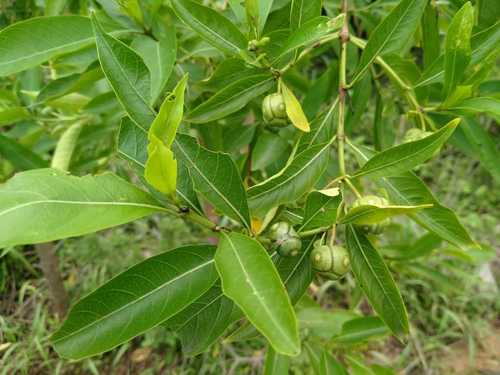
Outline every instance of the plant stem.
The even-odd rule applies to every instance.
[[[339,107],[337,133],[338,155],[339,171],[340,175],[345,175],[346,173],[344,154],[344,147],[345,135],[344,131],[345,113],[345,100],[347,87],[346,82],[346,67],[347,45],[349,38],[347,7],[347,0],[342,0],[342,12],[345,14],[344,23],[339,34],[340,44],[339,78]]]
[[[345,178],[345,181],[349,187],[353,192],[356,196],[357,198],[361,198],[361,195],[357,189],[353,184],[348,178]]]

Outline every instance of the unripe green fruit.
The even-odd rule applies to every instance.
[[[311,261],[313,269],[322,275],[332,279],[337,279],[345,275],[350,270],[350,262],[349,255],[346,249],[340,246],[316,245],[311,252]]]
[[[274,247],[280,255],[285,256],[295,256],[299,254],[302,248],[302,242],[300,238],[294,229],[289,223],[285,222],[279,222],[272,225],[269,232],[269,237],[273,242]]]
[[[268,123],[274,125],[280,125],[282,126],[288,123],[287,119],[286,107],[282,95],[278,93],[273,93],[265,97],[262,103],[262,109],[264,120]]]
[[[352,208],[367,205],[386,206],[390,204],[385,198],[373,195],[368,195],[363,197],[359,198],[352,204]],[[357,227],[361,229],[365,234],[372,234],[376,235],[381,234],[384,230],[390,223],[390,219],[386,218],[380,222],[372,224],[357,225]]]

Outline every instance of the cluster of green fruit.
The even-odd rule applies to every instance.
[[[314,244],[313,249],[310,254],[311,263],[314,270],[319,274],[330,279],[336,280],[344,276],[350,270],[350,264],[349,253],[344,247],[336,245],[325,244],[323,240],[317,240]],[[277,222],[271,226],[268,232],[268,238],[273,242],[273,249],[277,251],[281,256],[298,256],[303,249],[301,238],[292,225],[287,222]],[[389,204],[385,198],[373,195],[368,195],[357,199],[352,205],[352,208],[367,205],[385,206]],[[377,235],[383,232],[384,228],[390,223],[390,219],[386,219],[380,222],[368,225],[358,226],[366,234]]]

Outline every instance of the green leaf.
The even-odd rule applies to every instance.
[[[77,16],[56,16],[52,17],[37,17],[15,23],[5,28],[0,31],[0,76],[5,76],[25,70],[38,65],[58,55],[78,50],[94,42],[94,38],[91,25],[87,17]]]
[[[382,177],[375,181],[388,192],[391,202],[398,205],[411,205],[432,204],[433,206],[429,208],[421,210],[409,215],[415,221],[422,226],[445,240],[458,247],[464,249],[477,246],[460,222],[454,212],[448,208],[441,205],[426,186],[421,179],[411,172],[407,172],[398,176],[384,178]],[[351,146],[358,156],[361,162],[368,160],[370,155],[374,154],[373,151],[366,149],[361,149],[351,144]]]
[[[225,117],[241,109],[251,100],[268,91],[274,85],[274,78],[268,73],[259,73],[242,78],[227,86],[221,90],[204,102],[189,112],[186,120],[195,123],[205,123]]]
[[[398,289],[382,258],[367,238],[361,233],[356,230],[352,225],[348,225],[346,230],[347,232],[347,245],[350,255],[352,269],[357,281],[367,297],[371,305],[380,317],[396,336],[408,333],[409,329],[407,314],[402,298]]]
[[[322,5],[322,0],[292,0],[290,8],[290,27],[292,30],[296,30],[308,21],[321,15],[321,11]]]
[[[241,310],[228,298],[222,292],[220,285],[216,284],[196,301],[174,317],[166,322],[165,326],[176,330],[180,337],[184,355],[197,355],[207,350],[226,330],[230,325],[243,317]],[[314,240],[303,242],[303,250],[300,256],[284,258],[274,253],[272,258],[289,294],[292,303],[296,303],[302,296],[312,280],[313,274],[309,258],[309,254],[312,249]],[[259,335],[253,326],[247,325],[250,334]]]
[[[461,115],[473,115],[479,113],[486,113],[500,118],[500,99],[495,98],[491,97],[476,97],[465,99],[447,108],[446,111],[454,113]]]
[[[42,159],[39,155],[17,142],[13,139],[0,134],[0,154],[7,160],[11,162],[14,167],[18,170],[25,170],[37,168],[43,168],[48,166],[48,162]]]
[[[277,174],[266,180],[248,189],[248,193],[249,205],[253,215],[258,216],[263,216],[272,208],[285,203],[294,202],[309,191],[313,187],[324,171],[329,161],[329,150],[331,143],[327,143],[313,146],[300,153],[282,170]]]
[[[472,35],[471,40],[471,54],[470,65],[475,65],[482,62],[486,57],[497,50],[497,46],[500,41],[500,20],[497,23],[487,28]],[[435,60],[433,64],[426,68],[419,80],[414,86],[415,88],[435,83],[442,82],[444,78],[444,55],[440,55],[438,59]]]
[[[24,107],[16,106],[6,108],[0,110],[0,127],[6,125],[11,125],[23,120],[30,118],[31,116],[28,110]]]
[[[102,69],[113,89],[118,99],[131,119],[144,129],[148,129],[155,117],[155,113],[149,104],[151,96],[150,81],[150,75],[149,71],[141,57],[129,47],[120,41],[110,35],[105,33],[94,14],[91,17],[95,35],[98,54]]]
[[[222,231],[222,237],[215,256],[215,263],[221,279],[224,294],[233,300],[243,311],[249,320],[268,340],[277,353],[288,355],[297,355],[300,351],[300,343],[296,318],[288,295],[278,273],[265,249],[254,239],[238,233],[226,234]]]
[[[372,32],[358,64],[352,83],[356,82],[364,73],[378,56],[393,53],[400,53],[404,50],[415,31],[426,6],[428,0],[401,0],[398,4],[377,26]]]
[[[398,215],[408,215],[422,209],[432,207],[432,204],[423,204],[425,205],[407,206],[403,206],[391,205],[385,206],[367,205],[363,205],[351,208],[346,215],[345,215],[340,219],[339,223],[344,224],[370,225],[371,224],[380,222],[387,218]]]
[[[388,328],[380,318],[373,316],[367,316],[353,319],[348,321],[343,324],[341,334],[332,339],[337,343],[343,345],[350,345],[357,344],[372,338],[378,338],[389,333]]]
[[[443,89],[444,97],[447,98],[451,95],[464,76],[465,70],[468,65],[471,58],[471,44],[470,40],[474,21],[474,10],[470,2],[466,2],[453,18],[447,32],[445,42],[444,65],[444,85]]]
[[[273,5],[273,0],[245,0],[246,11],[248,22],[251,26],[255,32],[255,36],[258,37],[263,29],[269,14]]]
[[[442,146],[451,135],[461,120],[457,118],[453,120],[432,134],[418,141],[404,143],[385,150],[375,155],[362,166],[352,177],[368,176],[375,178],[393,176],[411,169],[419,165],[432,157]]]
[[[290,361],[290,357],[276,353],[271,346],[268,346],[266,358],[264,364],[263,375],[288,375],[289,373]]]
[[[340,362],[337,361],[330,353],[325,350],[321,351],[321,356],[319,366],[319,375],[347,375],[347,372]]]
[[[333,19],[323,16],[312,19],[303,24],[288,37],[276,58],[275,61],[281,57],[297,49],[298,48],[313,45],[321,40],[321,39],[333,34],[340,29],[344,21],[344,15],[342,14]]]
[[[192,1],[188,0],[172,0],[171,3],[176,15],[186,24],[196,32],[204,39],[215,47],[228,54],[241,55],[246,55],[248,41],[238,28],[229,20],[216,11]]]
[[[18,173],[0,188],[0,229],[2,233],[0,248],[21,244],[40,243],[90,233],[114,226],[123,224],[156,212],[165,211],[151,196],[115,175],[108,173],[96,176],[75,177],[55,169],[47,168]]]
[[[338,336],[341,332],[342,326],[345,322],[357,317],[359,315],[347,310],[332,310],[334,311],[327,310],[319,306],[313,306],[298,310],[297,316],[299,320],[300,328],[309,330],[312,335],[329,340],[334,336]]]
[[[243,224],[246,228],[250,228],[250,223],[248,207],[246,195],[238,170],[232,159],[228,154],[210,151],[200,146],[195,139],[187,135],[179,134],[174,142],[173,149],[177,158],[181,160],[185,165],[194,181],[195,189],[200,193],[220,211],[224,214]]]
[[[176,35],[176,29],[172,27],[156,40],[144,35],[137,36],[132,42],[131,46],[142,58],[150,73],[151,81],[151,104],[155,103],[162,93],[170,77],[175,63],[177,46]]]
[[[311,131],[308,133],[302,133],[300,137],[297,152],[298,154],[313,146],[332,142],[335,136],[337,120],[338,118],[338,100],[335,100],[326,111],[311,122]]]
[[[194,356],[204,352],[224,333],[228,326],[241,318],[242,314],[235,304],[223,294],[219,284],[217,283],[204,294],[190,305],[166,322],[165,326],[176,331],[180,337],[181,341],[182,349],[184,355]]]
[[[321,191],[313,191],[307,196],[303,221],[297,231],[300,232],[322,227],[326,228],[332,226],[336,221],[339,207],[342,201],[342,195],[339,193],[333,196]]]
[[[214,246],[198,245],[178,248],[150,258],[130,268],[79,301],[71,310],[64,324],[51,338],[52,343],[60,356],[72,359],[80,359],[105,352],[154,327],[183,309],[206,291],[216,281],[217,275],[213,262]]]
[[[424,67],[426,68],[432,65],[433,62],[439,57],[440,51],[440,40],[438,22],[438,15],[437,6],[429,1],[426,7],[421,21],[422,37],[422,45],[424,56]]]

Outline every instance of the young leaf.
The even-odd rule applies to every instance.
[[[218,209],[224,214],[236,220],[247,228],[250,228],[250,222],[246,194],[238,171],[234,163],[228,154],[213,152],[206,149],[199,145],[195,139],[187,135],[179,134],[174,142],[173,147],[176,157],[182,161],[188,169],[190,174],[194,181],[195,189],[200,193]]]
[[[147,182],[161,192],[168,195],[176,191],[177,179],[177,162],[171,149],[177,130],[183,116],[184,96],[188,75],[186,74],[176,86],[172,93],[166,97],[158,113],[149,130],[148,135],[149,142],[148,147],[148,158],[145,167],[144,175]]]
[[[372,178],[393,176],[409,170],[415,167],[429,159],[437,152],[451,135],[461,120],[457,118],[451,121],[440,129],[432,134],[420,140],[401,144],[378,153],[365,163],[352,177],[370,176]]]
[[[126,45],[108,34],[106,34],[97,20],[94,13],[91,17],[96,39],[96,43],[100,64],[118,99],[131,119],[144,129],[148,129],[155,116],[153,109],[149,105],[151,96],[150,85],[150,74],[148,69],[139,55]]]
[[[80,359],[105,352],[154,327],[183,309],[204,293],[217,280],[217,273],[215,269],[213,259],[215,247],[207,245],[197,245],[178,248],[150,258],[130,268],[79,301],[71,310],[64,324],[51,338],[52,343],[60,356],[71,359]]]
[[[268,345],[267,352],[265,362],[264,364],[263,375],[288,375],[289,373],[290,361],[290,357],[276,353],[272,347]]]
[[[375,311],[396,336],[408,333],[409,329],[407,314],[402,298],[398,289],[382,258],[377,251],[366,237],[355,229],[352,225],[348,225],[346,230],[347,232],[347,245],[350,255],[352,269],[357,281],[363,290]]]
[[[176,39],[176,29],[172,27],[165,32],[165,35],[160,36],[158,40],[153,40],[152,38],[142,35],[136,37],[132,42],[131,46],[142,58],[150,73],[151,79],[151,104],[154,104],[162,93],[169,79],[173,69],[176,57],[177,44]]]
[[[264,215],[272,208],[282,204],[295,201],[310,190],[315,184],[325,170],[329,160],[329,150],[331,143],[327,143],[313,146],[297,155],[290,164],[277,174],[266,180],[248,189],[248,193],[249,205],[254,216],[260,217]]]
[[[471,56],[471,46],[470,41],[472,29],[474,22],[474,10],[470,2],[466,2],[453,18],[446,35],[444,59],[444,85],[443,90],[444,94],[444,98],[448,98],[453,92],[464,76],[465,70],[469,63]]]
[[[52,17],[38,17],[15,23],[5,28],[0,31],[0,76],[5,76],[25,70],[38,65],[58,55],[78,50],[93,43],[94,39],[91,25],[87,17],[77,16],[56,16]]]
[[[5,184],[0,187],[0,230],[2,234],[0,241],[0,248],[21,244],[41,243],[89,233],[125,223],[147,215],[165,210],[150,196],[133,185],[110,173],[94,176],[74,177],[55,169],[47,168],[18,173]]]
[[[161,141],[157,137],[153,135],[149,141],[148,148],[148,158],[145,165],[144,176],[147,182],[156,189],[164,194],[169,195],[176,191],[177,177],[177,162],[171,149],[169,148]]]
[[[190,0],[172,0],[171,3],[176,14],[179,18],[196,32],[204,39],[215,47],[226,53],[236,55],[246,55],[248,41],[238,28],[229,20],[216,11]]]
[[[409,40],[415,32],[428,0],[402,0],[378,25],[372,32],[367,44],[362,54],[352,81],[354,83],[360,78],[373,62],[377,56],[392,53],[399,53],[404,50]]]
[[[234,233],[226,234],[222,231],[222,237],[215,256],[216,267],[221,279],[224,294],[233,300],[243,311],[252,324],[267,338],[276,352],[287,355],[297,355],[300,351],[300,343],[296,318],[289,298],[277,271],[265,249],[255,240],[242,234]]]
[[[304,132],[310,132],[309,123],[305,115],[299,102],[291,90],[281,81],[281,87],[282,91],[283,99],[285,103],[286,111],[287,115],[294,126],[300,130]]]
[[[39,168],[43,168],[48,166],[48,162],[42,159],[39,155],[27,148],[17,142],[13,139],[0,134],[0,155],[4,157],[6,161],[7,160],[11,162],[14,167],[18,170],[25,170]]]
[[[454,212],[448,208],[441,205],[422,181],[414,173],[408,172],[397,176],[384,178],[384,176],[375,181],[388,192],[391,202],[398,205],[409,205],[432,204],[432,207],[418,211],[409,215],[412,219],[425,228],[445,240],[456,246],[465,250],[471,247],[478,247],[460,222]],[[374,154],[373,151],[351,145],[362,163],[368,160],[370,156]]]
[[[204,102],[189,112],[186,120],[195,123],[205,123],[222,118],[239,110],[245,106],[249,101],[268,91],[274,85],[274,78],[268,73],[257,73],[257,74],[245,77],[237,80],[221,90]]]
[[[465,99],[457,103],[446,109],[446,111],[454,113],[461,115],[474,115],[480,113],[486,113],[496,117],[500,118],[500,99],[495,98],[491,97],[476,97]]]
[[[299,232],[322,227],[329,227],[335,223],[337,218],[337,212],[341,202],[342,202],[342,196],[339,192],[336,196],[327,195],[320,191],[313,191],[307,197],[303,221],[297,231]]]
[[[371,224],[380,222],[387,218],[398,215],[407,215],[421,209],[432,207],[432,204],[423,204],[425,205],[407,206],[403,206],[391,205],[385,206],[367,205],[363,205],[352,208],[340,219],[339,223],[344,224],[371,225]]]

